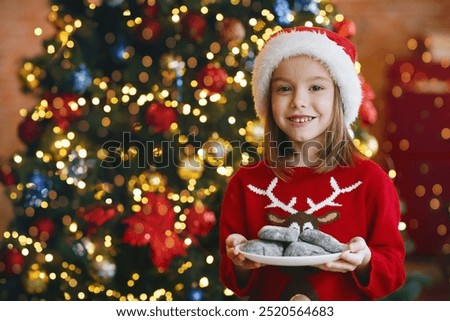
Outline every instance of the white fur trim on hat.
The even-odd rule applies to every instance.
[[[344,111],[344,116],[345,124],[349,125],[354,122],[358,115],[358,111],[362,100],[362,92],[361,83],[355,68],[354,63],[343,47],[327,37],[325,34],[311,31],[293,31],[291,32],[281,32],[269,40],[262,49],[255,60],[252,79],[252,92],[254,100],[256,113],[261,119],[265,120],[270,103],[269,101],[270,97],[269,92],[272,74],[282,60],[291,57],[302,55],[306,55],[319,60],[325,64],[340,90]]]

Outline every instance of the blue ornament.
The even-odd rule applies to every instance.
[[[80,257],[84,257],[87,256],[87,250],[83,243],[80,241],[75,241],[72,245],[72,250],[76,256]]]
[[[68,160],[65,165],[61,170],[60,168],[60,173],[63,174],[63,177],[66,177],[68,183],[76,185],[88,176],[88,169],[94,167],[96,162],[94,159],[86,159],[85,156],[81,156],[78,150],[72,150],[68,156]],[[68,179],[69,179],[70,177],[70,183]]]
[[[90,238],[86,237],[84,237],[80,240],[75,240],[71,242],[71,246],[72,250],[76,256],[80,257],[85,258],[89,255],[89,251],[92,251],[92,249],[95,249],[95,245]]]
[[[164,76],[171,80],[173,80],[176,87],[177,93],[177,101],[182,103],[183,99],[183,76],[185,72],[186,68],[186,63],[182,60],[181,56],[176,56],[176,57],[171,54],[164,54],[160,60],[160,65]]]
[[[79,152],[75,150],[72,150],[68,157],[69,161],[66,165],[67,175],[68,177],[72,178],[74,183],[76,183],[87,177],[88,165],[88,163],[84,158],[80,157]]]
[[[253,69],[254,65],[255,53],[252,51],[251,50],[248,54],[246,59],[244,63],[244,69],[249,72],[251,72]]]
[[[71,78],[72,84],[72,88],[75,93],[84,93],[89,86],[91,85],[92,81],[92,77],[86,65],[85,64],[81,64],[78,69],[78,70],[73,73]]]
[[[24,205],[26,207],[30,207],[37,208],[41,206],[42,202],[48,200],[48,196],[51,185],[51,181],[46,177],[41,174],[36,169],[30,176],[26,185]]]
[[[126,59],[124,59],[126,51],[126,47],[125,37],[121,35],[119,35],[115,44],[112,46],[111,51],[112,56],[115,62],[122,62]]]
[[[294,11],[307,12],[317,15],[321,12],[320,11],[319,4],[314,0],[295,0],[294,7]]]
[[[125,0],[107,0],[105,1],[108,6],[113,7],[117,7],[121,5],[124,1]]]
[[[185,67],[185,63],[182,61],[178,61],[178,62],[175,68],[175,72],[176,76],[175,81],[176,87],[178,91],[178,99],[177,97],[178,102],[182,102],[183,100],[182,91],[183,93],[183,78]]]
[[[277,21],[281,26],[285,26],[289,25],[291,21],[288,18],[291,13],[291,12],[288,1],[286,0],[276,0],[274,4],[274,10],[277,20]]]
[[[203,292],[199,289],[196,288],[191,290],[188,295],[189,295],[189,299],[193,301],[201,301],[203,298]]]

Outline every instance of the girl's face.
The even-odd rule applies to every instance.
[[[319,62],[307,56],[296,56],[282,61],[278,67],[274,70],[271,83],[271,101],[274,120],[276,124],[288,137],[294,144],[294,148],[299,147],[304,143],[312,140],[323,144],[326,130],[331,124],[333,111],[335,92],[335,88],[334,83],[327,69]]]

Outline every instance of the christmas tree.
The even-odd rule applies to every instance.
[[[239,166],[262,159],[263,126],[254,113],[250,87],[253,59],[270,35],[284,26],[311,25],[329,28],[349,38],[356,32],[353,22],[337,12],[333,3],[324,0],[268,1],[233,0],[160,1],[154,0],[52,0],[48,20],[55,26],[54,36],[44,41],[42,55],[25,61],[19,71],[25,90],[36,96],[36,105],[21,111],[23,120],[18,129],[19,138],[27,145],[26,152],[13,154],[9,162],[1,165],[0,177],[15,208],[15,217],[0,241],[0,299],[91,300],[222,300],[235,298],[229,290],[223,288],[218,278],[218,218],[221,200],[228,179]],[[362,152],[371,157],[376,151],[376,139],[368,135],[367,126],[376,121],[376,111],[372,103],[373,95],[369,85],[363,82],[365,95],[358,122],[354,127],[355,141]]]

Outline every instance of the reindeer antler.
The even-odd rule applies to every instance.
[[[267,188],[266,190],[261,189],[254,186],[250,184],[247,185],[249,189],[259,195],[264,195],[268,197],[268,198],[273,202],[265,207],[268,208],[274,208],[278,207],[291,214],[296,214],[298,211],[293,208],[297,200],[297,198],[296,197],[292,197],[291,201],[287,204],[281,202],[278,198],[277,199],[273,193],[273,191],[278,181],[278,177],[275,177],[271,182]]]
[[[347,187],[341,188],[332,176],[330,179],[330,185],[333,189],[333,193],[327,198],[321,202],[316,204],[309,198],[307,198],[307,204],[311,207],[303,213],[307,214],[311,214],[322,208],[326,206],[341,206],[343,205],[333,201],[341,194],[347,193],[355,189],[362,184],[362,181],[358,181],[355,183]],[[285,211],[291,214],[296,214],[299,212],[292,207],[296,204],[297,198],[293,196],[288,204],[281,202],[273,193],[273,191],[276,186],[279,178],[275,177],[268,186],[266,190],[261,189],[254,186],[250,184],[247,185],[250,190],[257,194],[266,196],[270,199],[272,203],[266,206],[266,208],[280,208]]]
[[[335,203],[334,201],[338,195],[342,194],[347,193],[355,189],[360,185],[363,183],[360,181],[357,182],[352,185],[349,186],[341,189],[335,179],[332,176],[330,179],[330,185],[333,189],[333,193],[327,198],[323,201],[317,204],[316,204],[309,198],[307,198],[307,202],[310,207],[309,209],[304,212],[307,214],[311,214],[322,208],[326,206],[342,206],[342,204]]]

